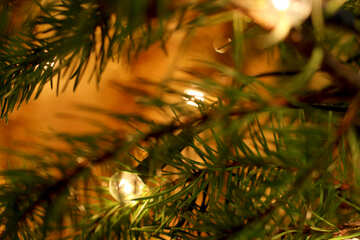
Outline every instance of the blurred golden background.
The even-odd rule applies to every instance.
[[[161,116],[151,110],[142,108],[136,104],[136,97],[127,91],[121,91],[113,86],[115,82],[144,90],[149,87],[141,84],[137,79],[144,79],[159,83],[170,76],[192,78],[183,69],[195,69],[221,81],[222,76],[218,76],[208,68],[204,68],[197,60],[215,61],[229,65],[233,65],[231,54],[231,49],[218,50],[219,46],[231,41],[232,25],[227,23],[199,28],[184,42],[186,31],[176,31],[166,44],[166,53],[161,47],[160,43],[155,44],[130,61],[125,58],[119,62],[113,62],[109,63],[103,75],[100,83],[97,88],[95,80],[88,82],[90,70],[84,76],[77,90],[73,93],[71,82],[65,91],[56,96],[56,91],[50,88],[50,83],[42,92],[38,100],[32,100],[27,104],[22,105],[20,109],[10,114],[8,122],[1,121],[0,146],[12,148],[16,146],[19,139],[30,144],[35,141],[41,141],[40,135],[53,130],[74,133],[82,133],[97,129],[82,119],[87,117],[107,124],[112,127],[126,132],[128,127],[103,116],[91,114],[85,111],[81,111],[75,106],[79,104],[94,106],[121,113],[135,112],[150,118],[160,120]],[[272,71],[278,68],[279,53],[274,49],[267,51],[257,51],[250,42],[246,42],[245,47],[245,60],[242,65],[243,70],[246,74],[253,75],[260,73]],[[16,30],[22,25],[24,13],[32,10],[31,0],[14,1],[16,6],[11,18],[8,30],[9,34],[16,34]],[[7,167],[8,161],[2,161],[2,167]],[[272,81],[272,78],[264,78],[264,81]],[[66,79],[62,79],[62,83],[66,83]]]

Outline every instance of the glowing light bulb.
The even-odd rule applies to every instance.
[[[290,0],[272,0],[272,5],[273,3],[274,8],[280,11],[287,11],[285,10],[289,9],[290,5]]]
[[[131,203],[133,199],[139,197],[143,194],[145,189],[145,185],[143,182],[136,174],[128,172],[117,172],[110,178],[109,183],[109,191],[112,196],[118,201],[125,203]]]
[[[258,24],[266,29],[272,30],[267,34],[258,36],[257,45],[261,48],[267,48],[285,39],[292,28],[300,25],[310,16],[313,6],[313,0],[230,0],[239,10],[240,12],[244,12]]]
[[[47,70],[49,66],[52,67],[54,67],[55,63],[56,62],[46,62],[45,66],[44,67],[45,70]]]
[[[124,193],[128,194],[128,195],[133,193],[134,189],[133,185],[126,179],[121,179],[120,183],[119,184],[119,188],[123,188],[121,189],[125,192]]]
[[[189,97],[187,96],[183,98],[185,99],[187,104],[193,106],[197,107],[199,105],[195,102],[198,101],[202,101],[202,103],[205,99],[204,96],[204,93],[200,91],[192,89],[188,89],[183,92],[187,95],[189,95]]]

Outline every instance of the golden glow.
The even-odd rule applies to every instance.
[[[197,107],[199,105],[195,102],[197,101],[201,101],[203,102],[205,100],[204,95],[204,93],[200,91],[192,89],[188,89],[183,92],[187,95],[189,95],[189,97],[184,97],[184,100],[185,98],[187,104],[193,106]]]
[[[273,3],[274,8],[280,11],[287,11],[285,10],[289,9],[290,5],[290,0],[272,0],[272,5]]]

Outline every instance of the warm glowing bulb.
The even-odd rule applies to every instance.
[[[117,172],[110,178],[109,185],[109,191],[112,196],[117,200],[121,202],[129,203],[133,199],[139,197],[143,194],[145,185],[143,182],[136,174],[127,172]]]
[[[121,179],[120,183],[119,184],[119,189],[122,189],[124,193],[128,194],[132,194],[134,190],[134,188],[132,184],[126,179]]]
[[[45,70],[47,70],[49,66],[52,67],[54,67],[55,63],[56,62],[46,62],[45,66],[44,67]]]
[[[290,0],[272,0],[272,5],[273,3],[274,8],[280,11],[284,11],[287,10],[290,6]]]
[[[184,97],[184,100],[185,98],[187,104],[193,106],[197,107],[199,105],[194,101],[203,101],[205,100],[204,95],[204,93],[200,91],[191,89],[187,89],[186,91],[185,89],[185,94],[190,96],[188,97]]]

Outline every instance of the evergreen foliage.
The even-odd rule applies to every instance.
[[[0,239],[275,239],[348,239],[360,237],[360,223],[359,120],[360,96],[358,20],[359,1],[348,1],[329,15],[324,7],[325,28],[320,27],[317,12],[293,32],[304,36],[299,41],[289,36],[263,52],[279,48],[284,71],[248,76],[240,70],[245,57],[246,41],[264,33],[260,26],[229,1],[65,0],[33,1],[38,13],[29,15],[25,25],[13,32],[9,26],[11,13],[14,9],[12,1],[6,0],[0,4],[0,95],[1,117],[6,120],[14,109],[39,96],[44,86],[50,84],[59,93],[60,81],[65,88],[70,83],[76,89],[85,71],[91,71],[99,84],[107,63],[122,57],[132,59],[155,42],[160,42],[166,52],[166,41],[174,31],[185,30],[190,38],[192,32],[203,26],[230,22],[233,26],[230,63],[201,61],[202,67],[232,81],[225,84],[195,69],[187,69],[189,79],[168,78],[154,87],[162,94],[141,96],[143,106],[160,110],[171,120],[167,123],[155,121],[136,114],[122,114],[80,105],[79,110],[102,114],[134,127],[133,134],[126,136],[105,126],[100,126],[98,133],[78,135],[60,132],[51,136],[67,144],[65,150],[36,144],[36,150],[4,149],[7,153],[22,160],[23,167],[1,170],[0,207]],[[129,205],[110,197],[107,186],[109,176],[101,176],[97,170],[103,167],[138,173],[149,189]],[[330,85],[320,90],[310,90],[308,84],[318,71],[328,72],[332,76]],[[179,91],[178,84],[189,87],[193,86],[205,93],[204,100]],[[274,77],[281,88],[261,81],[265,77]],[[328,0],[326,4],[342,2],[335,0]],[[136,91],[120,84],[119,88]]]

